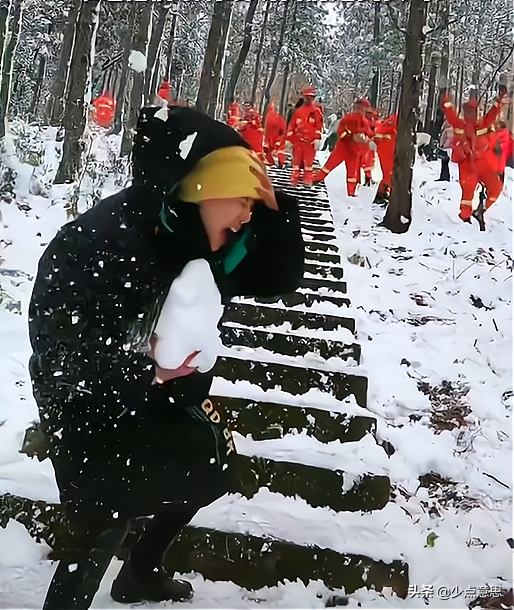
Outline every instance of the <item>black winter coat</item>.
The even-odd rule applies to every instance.
[[[34,392],[49,445],[62,500],[73,513],[103,509],[132,517],[155,513],[163,503],[188,501],[195,509],[208,504],[229,489],[229,479],[225,468],[227,432],[223,423],[212,423],[204,414],[200,405],[208,397],[213,373],[198,373],[153,386],[154,363],[144,351],[172,282],[189,261],[201,258],[208,261],[225,303],[235,296],[271,296],[295,291],[303,274],[304,249],[296,200],[277,192],[278,212],[256,203],[245,244],[247,253],[234,269],[228,264],[235,244],[231,241],[216,253],[211,252],[197,205],[178,200],[175,186],[203,155],[223,146],[246,145],[232,129],[188,108],[172,108],[167,123],[151,116],[156,109],[143,111],[134,143],[134,185],[101,201],[77,219],[63,226],[41,257],[30,305],[29,328],[33,354],[30,363]],[[180,141],[197,132],[187,159],[180,157]]]

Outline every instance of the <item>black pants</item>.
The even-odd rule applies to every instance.
[[[87,610],[90,606],[113,556],[119,552],[130,530],[131,522],[113,519],[97,514],[84,521],[72,523],[74,548],[70,549],[68,556],[60,561],[50,584],[44,604],[43,610]],[[182,529],[192,518],[198,509],[177,504],[165,507],[146,524],[142,533],[131,547],[129,559],[131,572],[138,581],[145,583],[151,583],[161,569],[166,552],[172,542]]]
[[[439,155],[441,160],[441,171],[440,176],[438,180],[441,181],[450,181],[450,174],[449,167],[450,157],[446,151],[440,151]]]

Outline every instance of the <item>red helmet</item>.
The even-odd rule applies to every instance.
[[[311,85],[306,85],[302,88],[301,92],[302,96],[307,96],[314,97],[316,96],[316,92],[315,88]]]
[[[170,101],[170,93],[171,93],[169,81],[163,80],[159,90],[158,93],[159,97],[167,101]]]
[[[370,109],[371,107],[371,105],[367,98],[358,98],[354,103],[356,104],[354,105],[359,105],[363,107],[363,108]]]

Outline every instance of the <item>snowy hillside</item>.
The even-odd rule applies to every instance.
[[[371,204],[375,189],[361,187],[357,199],[346,198],[344,169],[334,170],[327,183],[351,307],[344,310],[344,316],[356,319],[357,339],[362,348],[362,363],[352,367],[352,374],[367,376],[369,383],[367,407],[378,420],[378,437],[390,451],[386,451],[368,436],[358,443],[322,443],[302,434],[257,443],[248,436],[234,435],[240,453],[341,470],[355,478],[369,472],[390,477],[395,499],[372,513],[336,513],[328,508],[313,508],[301,499],[285,498],[261,488],[253,498],[225,497],[196,515],[194,525],[273,537],[388,561],[400,558],[408,564],[413,595],[403,601],[385,590],[381,594],[361,588],[351,596],[348,607],[381,608],[463,608],[481,593],[479,587],[511,588],[512,552],[507,541],[512,535],[512,198],[512,172],[508,170],[506,191],[487,216],[488,230],[481,234],[476,224],[466,226],[457,218],[460,190],[457,182],[437,183],[438,164],[418,160],[415,169],[413,223],[407,235],[394,235],[376,225],[384,210]],[[8,163],[17,174],[14,201],[0,203],[0,492],[58,503],[58,494],[49,460],[39,462],[19,453],[25,430],[37,416],[26,365],[30,354],[27,329],[27,307],[39,256],[67,216],[62,203],[70,198],[69,187],[50,187],[59,149],[53,130],[47,130],[39,141],[41,160],[34,166],[21,162],[12,147]],[[47,546],[33,542],[21,524],[11,521],[0,532],[0,608],[40,608],[54,567],[46,558]],[[251,593],[231,583],[205,581],[200,575],[185,575],[194,582],[195,596],[185,607],[323,607],[328,593],[323,583],[289,583]],[[98,137],[92,140],[91,154],[100,161],[83,180],[78,209],[83,209],[93,189],[106,196],[125,182],[108,164],[113,163],[111,143]],[[121,607],[110,600],[108,591],[120,562],[113,562],[94,601],[93,608]],[[215,392],[237,395],[238,385],[216,380]],[[315,356],[293,358],[298,366],[314,366]],[[345,343],[349,331],[342,329],[327,334]],[[345,370],[349,365],[336,359],[329,370]],[[362,408],[353,403],[350,408],[361,414]],[[325,335],[319,328],[311,336]],[[423,590],[426,599],[413,593]]]

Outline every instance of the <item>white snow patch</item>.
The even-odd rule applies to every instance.
[[[141,73],[145,72],[147,68],[147,59],[145,55],[140,51],[132,50],[130,53],[128,60],[129,66],[132,69],[136,72]]]
[[[180,156],[184,159],[188,158],[189,153],[198,133],[194,131],[194,133],[187,136],[185,140],[179,143],[180,152]]]
[[[154,117],[155,118],[165,122],[168,120],[168,111],[167,106],[162,106],[159,110],[155,112]]]

